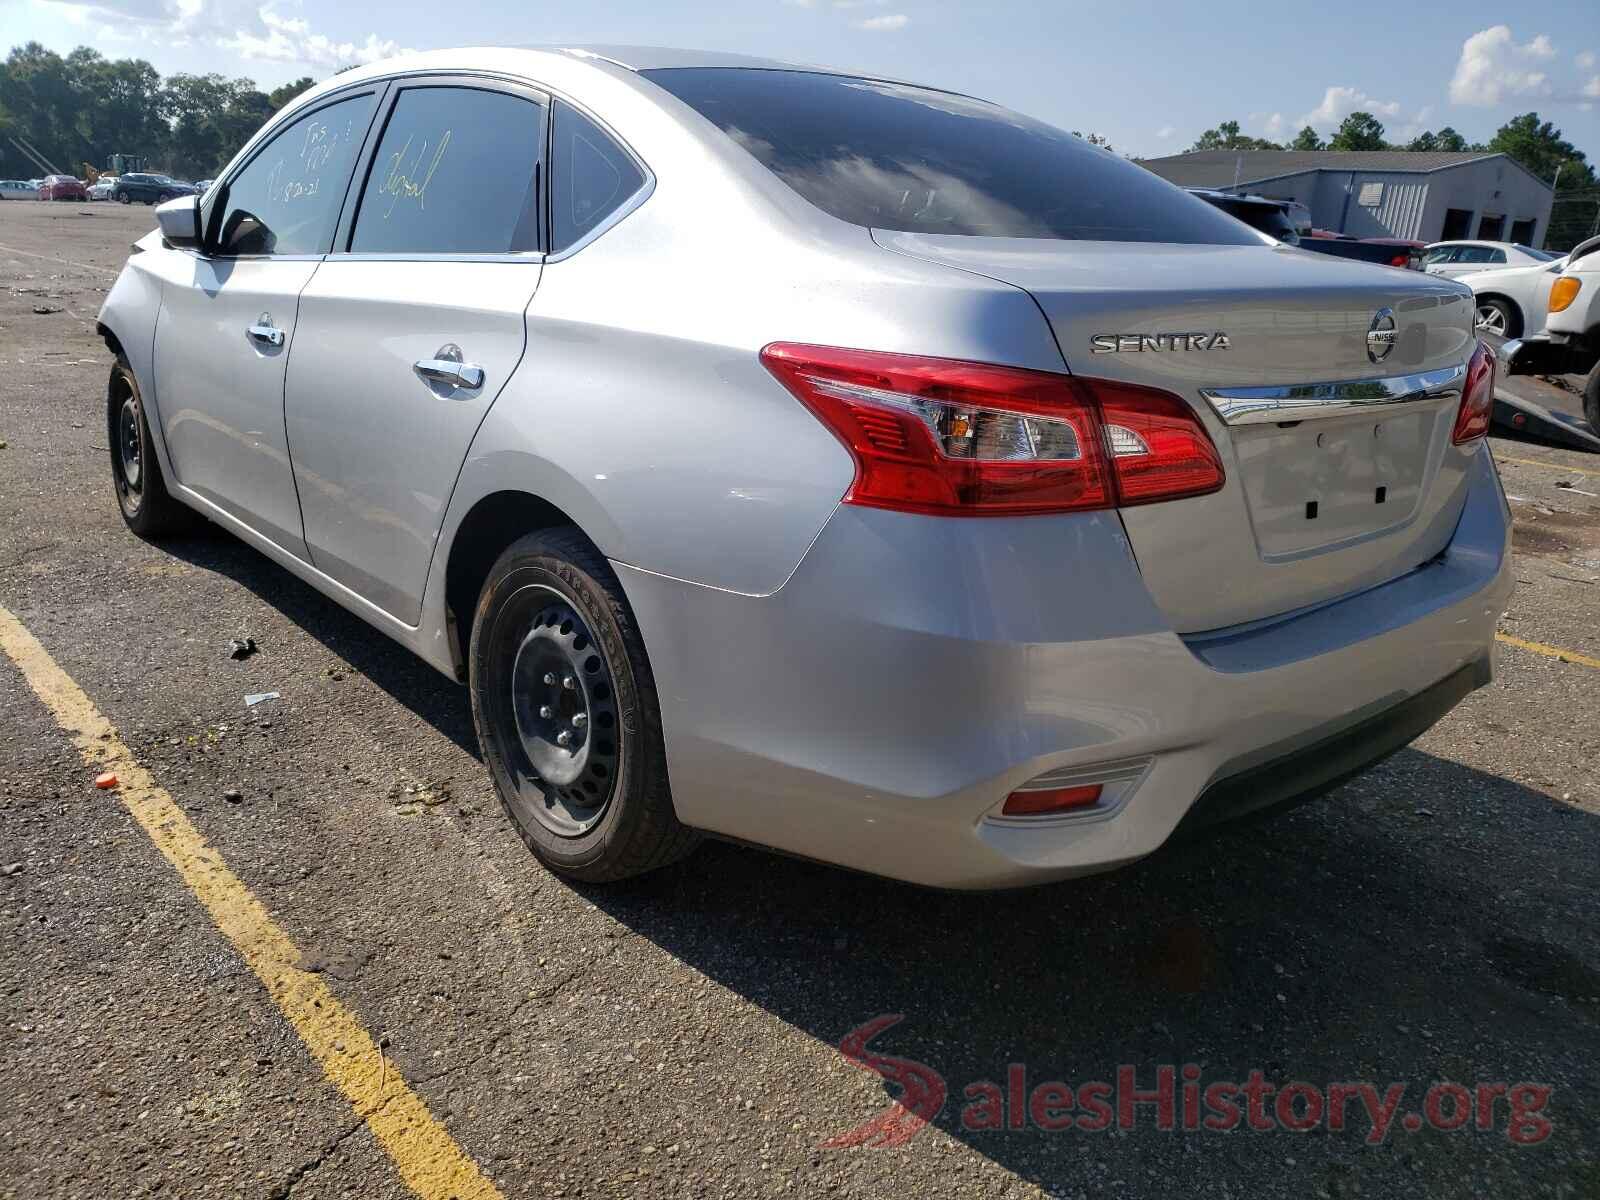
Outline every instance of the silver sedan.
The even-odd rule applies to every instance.
[[[247,542],[468,687],[486,765],[517,831],[549,867],[585,881],[615,880],[677,860],[709,833],[930,885],[998,888],[1095,871],[1149,854],[1177,831],[1318,794],[1405,743],[1490,677],[1494,626],[1509,597],[1507,510],[1484,438],[1492,403],[1493,361],[1475,339],[1471,292],[1453,281],[1338,261],[1280,246],[1134,165],[1069,134],[974,98],[891,81],[704,53],[602,49],[434,51],[339,73],[274,116],[202,196],[169,201],[124,268],[99,317],[115,362],[107,405],[116,500],[136,534],[166,536],[198,514]]]

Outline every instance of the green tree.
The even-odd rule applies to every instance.
[[[315,85],[316,81],[309,77],[303,77],[292,82],[283,84],[271,91],[268,95],[269,104],[274,112],[282,108],[292,100]]]
[[[1093,145],[1109,151],[1114,150],[1108,138],[1093,132],[1086,134],[1076,130],[1072,130],[1073,136],[1078,137]]]
[[[1388,148],[1384,136],[1384,126],[1369,112],[1355,112],[1346,117],[1328,143],[1328,149],[1338,151],[1361,151],[1382,150]]]
[[[1561,131],[1550,122],[1541,120],[1535,111],[1515,117],[1501,127],[1485,148],[1491,152],[1505,153],[1539,178],[1549,182],[1560,172],[1558,187],[1561,191],[1596,186],[1595,173],[1584,153],[1563,137]]]
[[[1288,149],[1300,151],[1317,151],[1327,149],[1326,145],[1315,129],[1308,125],[1303,127],[1289,145]]]
[[[1240,133],[1240,124],[1236,119],[1219,123],[1218,127],[1204,131],[1190,149],[1192,151],[1215,150],[1282,150],[1280,144]]]
[[[1435,136],[1435,144],[1434,149],[1445,152],[1462,152],[1468,150],[1469,146],[1466,140],[1460,133],[1449,126],[1444,126]]]

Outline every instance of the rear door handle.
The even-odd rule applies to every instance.
[[[437,351],[435,357],[414,362],[413,368],[418,376],[429,383],[438,383],[457,389],[476,390],[482,387],[486,372],[479,366],[463,362],[461,350],[453,344],[447,344]]]
[[[272,347],[280,347],[284,345],[286,336],[284,331],[270,324],[257,323],[247,327],[247,333],[249,337],[256,341]]]

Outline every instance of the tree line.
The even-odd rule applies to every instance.
[[[88,165],[104,172],[113,153],[139,154],[146,157],[146,168],[186,179],[214,177],[239,148],[271,115],[316,82],[308,76],[266,92],[248,78],[176,73],[163,78],[149,62],[141,59],[108,59],[90,47],[80,47],[63,56],[32,42],[12,49],[0,68],[0,177],[34,178],[43,171],[16,143],[24,143],[61,171],[83,177]]]
[[[1533,111],[1506,122],[1487,143],[1472,143],[1451,127],[1423,132],[1404,144],[1388,142],[1383,124],[1372,113],[1362,111],[1348,115],[1327,141],[1308,125],[1285,145],[1240,133],[1239,121],[1225,121],[1201,134],[1190,151],[1221,150],[1370,151],[1383,150],[1505,153],[1545,182],[1555,182],[1559,192],[1593,189],[1597,183],[1595,172],[1585,154],[1562,136],[1562,131]]]

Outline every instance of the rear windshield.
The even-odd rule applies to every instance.
[[[644,75],[710,120],[804,198],[831,215],[861,226],[905,232],[1071,240],[1227,244],[1256,244],[1248,230],[1134,164],[1071,134],[979,100],[907,85],[809,72],[739,68],[668,68],[643,71]]]

